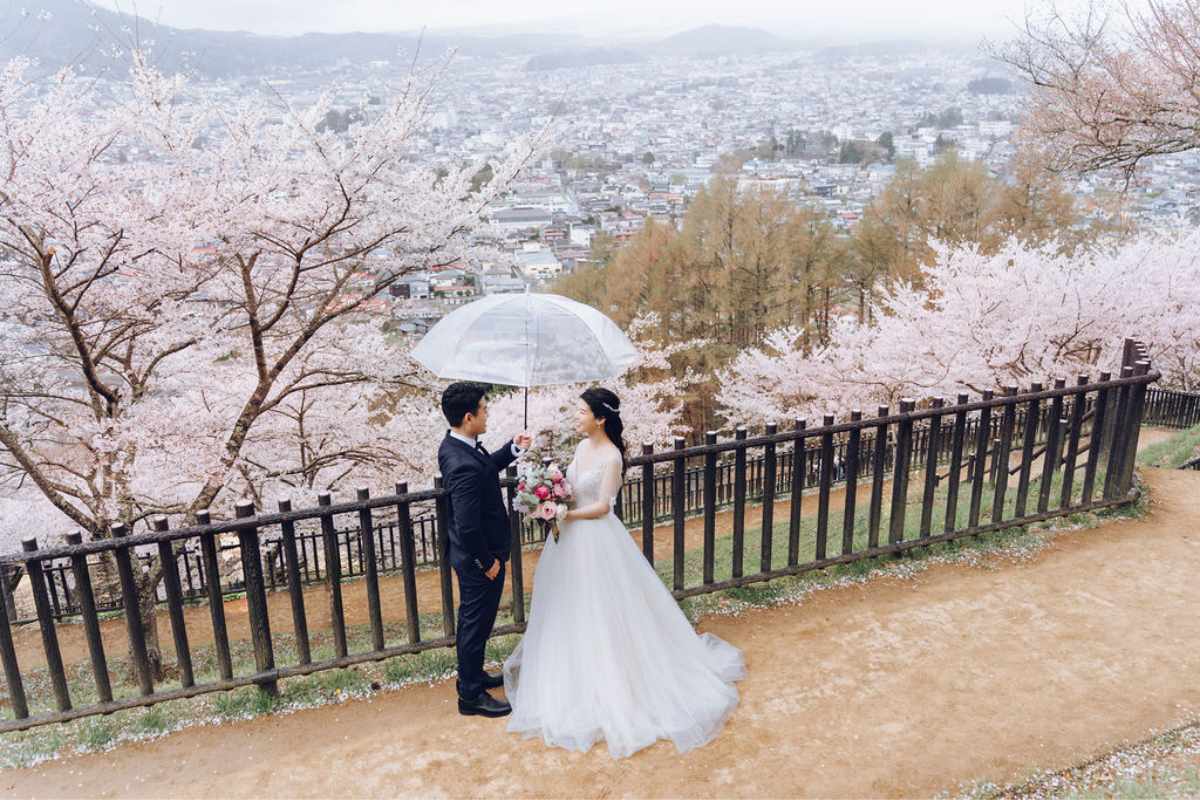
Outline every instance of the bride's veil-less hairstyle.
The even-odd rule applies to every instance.
[[[623,438],[624,425],[619,413],[620,405],[620,400],[615,393],[607,389],[597,387],[588,389],[582,393],[580,397],[589,407],[596,418],[604,420],[604,430],[608,437],[618,448],[622,457],[622,472],[627,468],[626,445]]]

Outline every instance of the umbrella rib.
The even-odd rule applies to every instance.
[[[529,330],[532,315],[534,310],[534,306],[531,294],[527,287],[526,296],[526,349],[527,347],[525,378],[525,385],[527,389],[532,383],[533,365],[536,356],[536,339],[531,337]],[[533,320],[536,329],[536,316]]]

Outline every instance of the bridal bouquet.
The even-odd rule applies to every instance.
[[[529,518],[539,521],[551,529],[556,543],[559,539],[558,523],[564,520],[572,502],[571,487],[561,470],[552,463],[544,467],[535,467],[519,475],[516,495],[513,502],[514,510],[525,513]]]

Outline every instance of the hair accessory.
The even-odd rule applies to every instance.
[[[618,413],[618,409],[612,406],[607,403],[602,401],[602,404],[605,408],[614,413]]]

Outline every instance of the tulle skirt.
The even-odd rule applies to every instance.
[[[613,759],[626,757],[660,739],[671,739],[681,753],[704,745],[718,734],[737,706],[739,695],[733,682],[747,677],[742,651],[711,634],[697,635],[671,595],[617,518],[611,514],[598,519],[573,521],[563,526],[559,544],[548,538],[537,567],[526,633],[504,665],[505,691],[513,709],[506,730],[529,737],[540,736],[549,745],[586,752],[598,741],[604,740]]]

